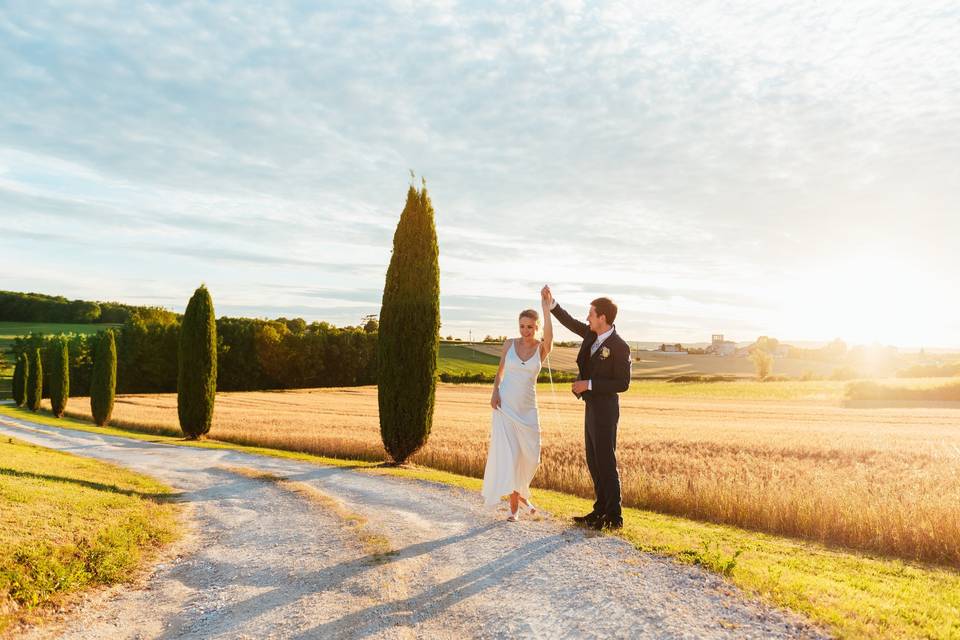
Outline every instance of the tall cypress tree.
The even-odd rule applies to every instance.
[[[387,272],[381,307],[378,343],[378,397],[381,433],[385,448],[395,463],[402,463],[426,443],[432,426],[436,380],[436,370],[439,342],[439,278],[438,249],[433,209],[425,184],[419,191],[411,185],[393,240],[393,251]]]
[[[39,347],[30,352],[29,357],[28,374],[26,380],[26,406],[33,411],[39,410],[42,396],[43,380],[42,361]]]
[[[102,426],[109,422],[114,404],[116,386],[117,354],[113,330],[107,329],[99,337],[93,364],[90,392],[91,412],[96,424]]]
[[[28,361],[25,353],[21,353],[16,360],[12,384],[13,400],[17,406],[24,406],[26,403],[26,378],[28,374]]]
[[[200,285],[188,303],[180,328],[178,359],[178,412],[181,429],[188,439],[197,439],[209,432],[211,426],[215,399],[217,374],[217,336],[214,309],[211,297],[205,285]]]
[[[51,345],[52,351],[49,390],[53,415],[59,417],[63,416],[69,395],[69,359],[67,342],[66,338],[59,338]]]

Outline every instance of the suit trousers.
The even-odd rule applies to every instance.
[[[616,394],[605,396],[585,398],[585,444],[587,465],[594,485],[596,498],[593,511],[612,519],[622,518],[621,490],[615,450],[619,417],[619,403]]]

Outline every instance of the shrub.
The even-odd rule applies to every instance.
[[[116,385],[117,357],[115,340],[113,331],[108,329],[104,332],[99,341],[94,358],[90,392],[91,412],[96,424],[102,426],[109,422],[114,404]]]
[[[432,424],[435,397],[437,360],[439,344],[439,277],[438,250],[433,208],[424,183],[423,189],[409,188],[405,207],[400,217],[393,240],[393,251],[387,272],[380,316],[378,347],[378,396],[381,436],[386,450],[395,463],[402,463],[427,442]]]
[[[207,288],[202,284],[195,292],[188,303],[180,329],[179,339],[177,392],[179,421],[183,433],[190,439],[197,439],[209,432],[211,426],[216,392],[217,370],[217,334],[213,303]]]
[[[773,366],[773,358],[766,350],[759,348],[755,348],[749,356],[755,367],[757,378],[760,380],[766,380],[771,374]]]

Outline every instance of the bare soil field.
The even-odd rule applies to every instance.
[[[960,567],[960,410],[952,406],[893,408],[845,408],[836,400],[763,400],[657,396],[649,392],[624,394],[617,450],[626,505],[907,558]],[[349,388],[219,394],[210,438],[346,458],[381,460],[384,456],[379,434],[376,388]],[[439,385],[433,431],[426,447],[413,457],[415,463],[476,477],[483,476],[490,421],[488,385]],[[560,385],[554,393],[541,385],[542,464],[533,484],[586,497],[593,495],[583,456],[582,404]],[[178,433],[176,394],[121,396],[117,400],[113,424],[148,431]],[[79,417],[90,416],[84,398],[72,398],[67,412]],[[678,385],[657,383],[672,391]]]

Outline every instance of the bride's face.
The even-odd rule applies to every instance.
[[[521,337],[525,339],[533,338],[535,336],[537,329],[537,322],[528,317],[521,317],[519,320],[519,328]]]

